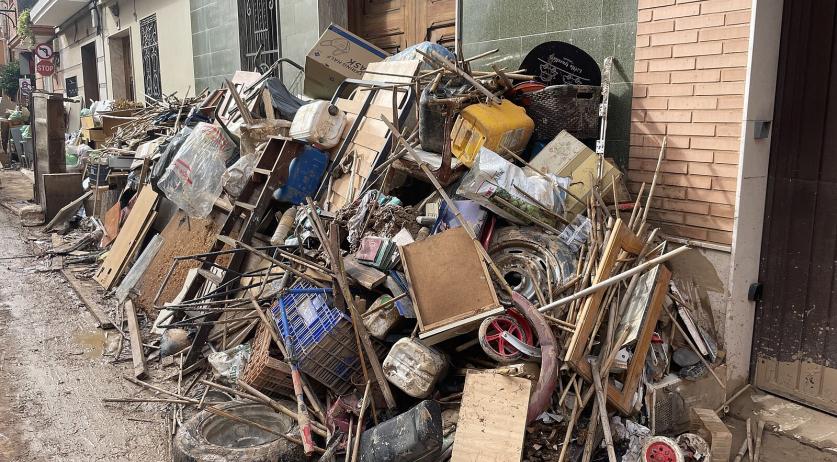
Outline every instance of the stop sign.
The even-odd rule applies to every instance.
[[[40,60],[36,66],[36,72],[43,76],[51,76],[55,70],[55,66],[51,60]]]

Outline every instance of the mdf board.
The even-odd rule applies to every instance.
[[[451,460],[453,462],[482,462],[486,461],[509,462],[521,460],[525,433],[526,418],[532,383],[527,379],[502,375],[489,372],[481,373],[469,372],[466,377]]]
[[[143,187],[136,201],[102,265],[94,275],[94,279],[101,284],[104,288],[109,290],[124,270],[130,258],[141,244],[153,220],[154,210],[159,196],[149,187]]]
[[[455,0],[348,0],[349,26],[351,31],[390,53],[395,53],[417,43],[429,41],[451,47],[455,39]]]
[[[476,247],[478,243],[471,239],[462,227],[450,229],[419,242],[399,247],[404,268],[407,276],[421,334],[420,338],[425,339],[450,328],[461,326],[465,323],[478,320],[502,309],[498,299],[486,265]]]
[[[775,103],[771,137],[759,280],[763,285],[761,300],[757,302],[753,350],[754,382],[761,389],[837,414],[837,342],[834,334],[837,324],[837,220],[837,158],[834,151],[837,144],[837,65],[837,3],[824,1],[804,2],[786,0],[783,7]]]
[[[39,93],[34,95],[33,106],[33,115],[34,125],[33,130],[35,154],[34,170],[35,178],[35,198],[41,206],[45,205],[45,195],[42,178],[44,174],[61,173],[66,173],[65,144],[65,133],[66,129],[64,119],[63,97],[59,94]]]

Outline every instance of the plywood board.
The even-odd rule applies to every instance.
[[[146,187],[141,190],[123,226],[102,265],[93,278],[106,289],[110,289],[124,270],[128,260],[142,242],[149,227],[151,218],[158,200],[158,194],[151,188]]]
[[[454,228],[420,241],[399,248],[415,305],[417,318],[422,332],[436,329],[496,308],[500,305],[486,266],[475,246],[477,245],[463,228]]]
[[[469,372],[466,378],[451,461],[456,462],[481,462],[490,461],[505,462],[520,461],[522,457],[527,412],[532,382],[527,379],[491,373],[479,373]]]

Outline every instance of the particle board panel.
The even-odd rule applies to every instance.
[[[158,194],[151,188],[142,188],[126,220],[102,265],[95,274],[94,279],[106,289],[111,289],[124,270],[131,256],[142,242],[150,226],[155,207],[158,201]]]
[[[527,412],[532,382],[528,379],[507,376],[489,372],[483,373],[468,372],[466,378],[451,461],[456,462],[479,462],[492,461],[503,462],[520,461],[522,457]]]
[[[179,256],[200,254],[210,250],[226,216],[215,209],[207,218],[200,219],[190,218],[182,210],[178,210],[165,227],[161,233],[164,243],[135,287],[137,294],[135,301],[138,308],[151,313],[154,308],[154,299],[175,258]],[[166,286],[161,293],[157,303],[161,306],[165,303],[174,301],[187,278],[189,270],[201,266],[197,260],[182,261],[173,271]],[[230,256],[219,256],[218,263],[223,265],[228,262]]]

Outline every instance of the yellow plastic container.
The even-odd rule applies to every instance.
[[[526,114],[524,109],[507,100],[502,100],[500,105],[478,104],[471,105],[462,110],[456,120],[451,133],[452,145],[452,154],[467,166],[471,167],[480,148],[484,147],[506,158],[507,154],[503,148],[507,148],[517,154],[524,150],[534,130],[534,121]]]

